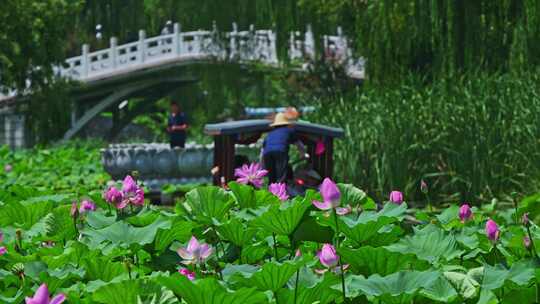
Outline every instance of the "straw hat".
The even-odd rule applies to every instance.
[[[270,124],[270,127],[282,126],[291,124],[291,123],[284,113],[279,113],[275,115],[274,120],[272,124]]]

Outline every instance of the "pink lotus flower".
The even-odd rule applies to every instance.
[[[193,281],[195,278],[196,273],[194,272],[192,272],[185,268],[183,268],[178,270],[179,273],[187,278],[191,281]]]
[[[268,170],[261,169],[261,165],[258,163],[252,163],[249,165],[245,164],[240,167],[235,169],[235,175],[237,178],[236,182],[243,184],[250,184],[257,188],[261,188],[263,181],[264,176],[268,175]]]
[[[324,244],[321,250],[317,254],[318,257],[321,264],[328,268],[332,268],[336,266],[338,264],[339,258],[334,247],[330,244]]]
[[[137,191],[138,187],[138,186],[134,179],[129,175],[127,175],[124,179],[122,185],[122,192],[127,193],[134,193]]]
[[[73,201],[75,202],[72,202],[71,208],[70,210],[70,214],[72,218],[77,218],[78,216],[78,209],[77,202]]]
[[[105,199],[108,203],[113,204],[114,204],[117,209],[122,209],[126,207],[128,202],[127,200],[124,200],[124,196],[122,192],[119,191],[116,187],[112,186],[106,191],[105,195]]]
[[[492,241],[495,242],[497,241],[500,235],[500,231],[496,222],[491,219],[488,219],[488,220],[486,223],[485,229],[487,237]]]
[[[47,287],[46,284],[42,284],[37,290],[33,298],[26,297],[25,301],[26,303],[27,304],[59,304],[64,302],[66,298],[64,294],[59,294],[55,297],[51,299],[50,300],[50,295]]]
[[[284,183],[273,183],[269,185],[269,191],[277,197],[282,201],[286,201],[289,197],[286,186]]]
[[[4,246],[0,246],[0,256],[1,256],[7,253],[7,248]]]
[[[209,245],[205,243],[200,243],[193,235],[186,248],[179,248],[177,252],[184,260],[183,263],[186,264],[199,264],[204,262],[213,252],[213,248],[209,246]]]
[[[462,205],[459,210],[459,218],[460,218],[462,223],[464,223],[472,218],[473,215],[470,206],[466,203]]]
[[[11,172],[13,170],[13,166],[9,164],[6,164],[4,167],[4,171],[7,173]]]
[[[427,183],[423,180],[421,180],[420,185],[420,189],[422,193],[427,194],[428,192],[428,187]]]
[[[122,189],[124,200],[127,200],[126,205],[130,203],[134,205],[139,206],[144,205],[144,191],[141,186],[140,188],[137,184],[132,177],[128,175],[124,178]]]
[[[523,214],[522,218],[522,222],[525,227],[528,227],[530,224],[529,213],[527,212]]]
[[[531,239],[527,236],[526,235],[523,239],[523,243],[525,248],[528,249],[530,249],[531,243]]]
[[[90,211],[94,211],[96,210],[96,206],[92,201],[88,200],[83,200],[79,208],[79,213],[85,213]]]
[[[328,210],[339,207],[340,201],[340,191],[336,184],[329,178],[325,178],[322,183],[320,188],[320,192],[324,202],[316,201],[312,201],[314,206],[321,210]]]
[[[315,148],[315,155],[319,156],[323,154],[325,154],[324,153],[326,149],[324,142],[322,140],[318,140],[316,143]]]
[[[389,200],[391,202],[400,205],[403,201],[403,196],[402,192],[398,191],[393,191],[390,193]]]

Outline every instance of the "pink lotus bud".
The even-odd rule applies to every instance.
[[[77,218],[79,213],[78,210],[77,202],[73,201],[71,207],[70,214],[72,218]]]
[[[530,214],[527,212],[523,214],[522,218],[522,222],[525,227],[531,226],[530,225],[530,220],[528,215]]]
[[[402,192],[398,191],[393,191],[390,193],[389,200],[391,202],[399,205],[403,203],[403,196]]]
[[[460,207],[459,212],[459,218],[460,218],[462,223],[464,223],[472,218],[472,211],[470,207],[467,203],[465,203]]]
[[[301,257],[302,255],[301,251],[299,250],[301,249],[297,249],[295,253],[295,257]]]
[[[523,243],[525,248],[528,249],[530,249],[531,243],[531,239],[527,236],[526,235],[523,239]]]
[[[4,171],[7,173],[11,172],[13,170],[13,166],[9,164],[6,164],[4,167]]]
[[[26,303],[27,304],[60,304],[64,302],[66,298],[64,294],[59,294],[55,297],[51,299],[50,298],[49,290],[48,289],[46,284],[42,284],[37,290],[33,297],[32,298],[26,297],[25,301]]]
[[[498,226],[495,221],[494,221],[491,219],[489,219],[486,223],[485,229],[487,237],[492,241],[495,242],[497,241],[500,235],[500,232]]]
[[[83,200],[79,209],[79,213],[85,213],[90,211],[94,211],[96,210],[96,206],[95,205],[92,201],[88,200]]]
[[[322,265],[326,266],[324,267],[332,268],[337,265],[339,258],[334,247],[330,244],[324,244],[321,251],[320,250],[317,254]]]
[[[0,246],[0,256],[1,256],[7,253],[7,248],[3,246]]]
[[[340,198],[341,196],[340,191],[336,184],[329,178],[325,178],[322,183],[320,187],[320,192],[324,202],[317,201],[313,201],[313,205],[314,205],[319,209],[323,210],[327,210],[338,207],[340,203]]]
[[[285,183],[273,183],[269,185],[269,191],[277,197],[282,201],[286,201],[289,197]]]
[[[421,180],[420,184],[420,188],[422,193],[427,194],[428,192],[428,187],[427,183],[423,180]]]

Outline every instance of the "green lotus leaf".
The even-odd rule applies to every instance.
[[[334,235],[334,231],[328,227],[322,226],[312,217],[305,216],[300,223],[297,228],[294,232],[292,239],[294,244],[298,244],[302,241],[308,241],[320,243],[331,243]]]
[[[110,259],[106,257],[98,257],[94,258],[86,258],[83,263],[84,267],[86,270],[86,278],[89,280],[100,280],[106,282],[108,282],[121,275],[127,273],[126,267],[123,263],[119,262],[114,262]]]
[[[236,201],[236,202],[241,209],[250,208],[257,208],[257,202],[255,192],[255,188],[251,186],[238,183],[234,181],[228,183],[229,188],[232,192]]]
[[[249,243],[257,232],[257,230],[253,228],[248,228],[241,222],[237,219],[232,219],[227,222],[223,224],[217,225],[217,230],[221,237],[226,240],[231,242],[237,246],[242,247]]]
[[[279,203],[279,199],[275,196],[269,192],[265,190],[258,190],[251,186],[238,183],[234,181],[230,181],[228,185],[238,205],[241,209],[250,208],[255,208],[266,205],[274,203]]]
[[[313,270],[307,267],[302,267],[298,272],[298,284],[296,284],[297,275],[296,274],[291,277],[288,284],[289,288],[279,290],[278,295],[279,303],[286,303],[307,304],[318,303],[323,304],[332,303],[336,303],[336,300],[342,298],[342,294],[341,292],[330,287],[340,283],[340,277],[327,272],[323,277],[314,273]]]
[[[338,183],[337,185],[340,191],[341,195],[340,204],[343,206],[349,204],[353,206],[361,205],[364,210],[369,210],[376,209],[376,205],[374,201],[370,198],[369,198],[365,192],[351,184]]]
[[[94,302],[108,304],[117,304],[136,303],[139,296],[139,292],[141,288],[141,284],[140,280],[122,280],[124,281],[109,283],[104,285],[96,290],[92,294],[92,299]]]
[[[191,238],[193,229],[196,225],[192,222],[184,221],[175,219],[172,223],[170,228],[159,228],[155,237],[154,243],[154,247],[156,251],[161,252],[168,248],[171,243],[175,241],[186,242]]]
[[[224,276],[226,275],[231,283],[236,283],[241,286],[254,286],[263,291],[269,290],[275,292],[286,285],[290,278],[295,274],[298,269],[304,265],[305,260],[299,260],[295,261],[288,261],[281,263],[275,261],[266,263],[260,268],[249,265],[229,265],[223,270]]]
[[[441,276],[440,272],[434,271],[401,271],[383,277],[377,274],[373,275],[368,278],[361,275],[352,275],[346,278],[346,283],[347,297],[356,297],[363,294],[369,297],[382,298],[385,303],[390,301],[394,302],[395,298],[399,298],[398,303],[404,298],[409,299],[421,290],[433,286]],[[340,284],[332,286],[333,289],[341,290]]]
[[[117,218],[116,214],[114,212],[112,216],[107,216],[104,210],[96,210],[98,211],[88,213],[85,217],[87,224],[96,229],[100,229],[111,225],[116,222]]]
[[[414,234],[406,236],[397,243],[384,247],[387,249],[394,252],[415,254],[420,259],[425,260],[431,263],[436,263],[443,259],[449,261],[461,255],[464,251],[458,248],[456,240],[454,236],[447,233],[434,225],[430,224],[422,228],[414,228]]]
[[[269,250],[270,249],[266,243],[261,242],[259,243],[248,245],[243,247],[241,253],[241,260],[242,262],[251,264],[253,263],[257,263],[265,257]]]
[[[487,265],[485,264],[481,288],[485,290],[494,290],[508,285],[507,282],[511,282],[519,286],[524,286],[530,283],[535,277],[535,270],[539,268],[538,262],[532,261],[520,261],[513,264],[511,268],[507,269],[500,265],[495,266]]]
[[[253,288],[240,288],[234,291],[226,290],[217,280],[212,278],[198,279],[192,282],[185,277],[178,274],[175,274],[167,277],[163,276],[157,279],[157,281],[167,287],[188,304],[261,304],[268,303],[267,295]]]
[[[0,227],[4,227],[12,225],[25,229],[29,229],[46,215],[53,210],[53,203],[45,201],[46,202],[40,202],[29,204],[23,204],[16,202],[12,202],[0,208]]]
[[[233,205],[233,198],[231,195],[221,188],[213,186],[202,187],[196,188],[190,191],[185,195],[186,201],[185,205],[188,212],[193,216],[196,221],[209,225],[213,223],[213,218],[221,222]]]
[[[311,205],[311,201],[306,198],[302,199],[298,197],[293,200],[279,205],[274,204],[258,217],[251,221],[250,224],[254,227],[263,228],[266,232],[284,235],[291,235],[298,226],[304,215]]]
[[[367,242],[372,238],[378,235],[379,231],[384,227],[395,222],[401,221],[407,208],[406,204],[396,205],[398,204],[385,204],[384,208],[378,212],[372,211],[364,211],[357,217],[352,215],[346,216],[339,216],[339,228],[342,233],[357,244],[362,244]],[[318,218],[319,223],[336,229],[334,216],[333,214],[329,217],[322,216]]]
[[[168,229],[172,226],[170,220],[160,217],[153,223],[145,227],[134,227],[122,221],[119,221],[107,227],[100,229],[95,229],[87,228],[81,231],[82,234],[87,237],[91,247],[95,247],[103,242],[107,241],[115,245],[121,246],[125,248],[132,244],[145,245],[153,242],[158,229]]]
[[[460,294],[462,298],[467,299],[473,298],[477,295],[480,285],[470,273],[463,273],[455,271],[447,271],[443,273],[445,277],[448,281],[455,289]]]
[[[384,276],[403,270],[411,269],[420,270],[424,270],[429,268],[429,264],[423,261],[419,260],[413,254],[403,254],[395,252],[392,252],[382,247],[375,248],[369,246],[365,246],[358,249],[352,249],[344,247],[338,249],[338,252],[344,263],[350,264],[355,273],[365,274],[363,275],[377,274]]]
[[[424,287],[420,292],[420,294],[429,299],[440,302],[449,303],[453,301],[458,295],[458,294],[452,285],[449,281],[442,277],[440,277],[435,280],[435,282],[429,286]]]

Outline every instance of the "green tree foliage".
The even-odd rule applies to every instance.
[[[374,1],[352,0],[329,1],[325,0],[301,0],[302,6],[316,13],[329,23],[342,24],[355,40],[358,50],[368,59],[368,74],[372,80],[396,80],[404,72],[411,71],[429,75],[452,75],[460,72],[480,69],[487,71],[521,71],[538,66],[540,60],[537,55],[540,50],[537,42],[540,38],[540,2],[533,0],[514,1],[510,0],[493,1],[489,0],[468,1],[464,0],[449,1],[437,0],[390,0]]]
[[[73,26],[73,20],[72,16],[78,9],[79,1],[65,0],[2,0],[0,12],[0,80],[3,87],[20,90],[26,88],[28,79],[32,88],[40,88],[45,84],[49,82],[53,73],[52,64],[61,62],[64,58],[65,40]]]

